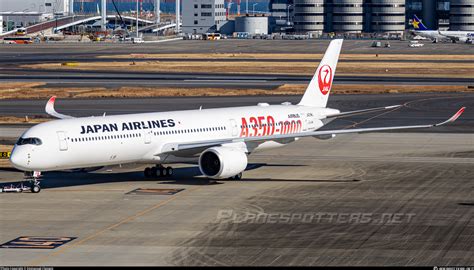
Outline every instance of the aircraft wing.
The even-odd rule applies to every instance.
[[[178,143],[174,144],[169,144],[165,146],[162,153],[167,153],[172,154],[173,152],[190,150],[207,149],[205,148],[226,144],[244,142],[254,142],[275,141],[294,138],[317,136],[331,135],[355,133],[364,133],[384,131],[397,130],[419,129],[426,128],[436,127],[451,123],[457,120],[465,110],[465,107],[463,107],[447,120],[439,123],[422,125],[401,126],[365,128],[334,130],[316,131],[288,134],[284,134],[256,137],[245,137],[241,138],[217,140],[203,141],[191,143],[186,143],[182,144]]]
[[[66,115],[58,113],[55,109],[54,107],[56,96],[52,96],[48,101],[45,107],[45,109],[46,113],[56,118],[62,119],[75,118],[72,116]]]

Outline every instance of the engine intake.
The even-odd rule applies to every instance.
[[[207,177],[215,179],[222,179],[232,177],[244,171],[247,165],[248,161],[246,153],[240,149],[228,147],[213,147],[206,150],[200,155],[199,162],[199,166],[201,173]]]

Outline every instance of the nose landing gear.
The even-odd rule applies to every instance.
[[[41,190],[40,184],[41,176],[41,172],[35,171],[33,172],[25,172],[24,175],[24,179],[29,182],[30,189],[32,193],[39,193]]]
[[[172,176],[173,174],[173,168],[171,167],[165,167],[161,165],[160,165],[153,167],[149,167],[145,168],[144,173],[145,178],[157,178],[161,177]]]

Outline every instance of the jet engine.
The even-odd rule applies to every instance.
[[[248,161],[246,153],[242,149],[227,147],[212,147],[202,152],[199,158],[199,166],[201,173],[207,177],[215,179],[223,179],[235,176],[244,171],[247,165]]]

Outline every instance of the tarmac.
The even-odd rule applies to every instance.
[[[48,87],[104,87],[104,84],[108,88],[125,86],[164,87],[222,87],[242,89],[252,88],[272,89],[285,84],[306,84],[311,80],[311,76],[299,75],[259,74],[260,75],[244,74],[235,74],[195,73],[149,72],[140,72],[126,71],[122,72],[110,71],[78,71],[74,70],[64,71],[53,71],[16,69],[0,70],[4,74],[0,74],[0,82],[42,82],[46,83]],[[334,80],[335,85],[353,84],[392,85],[459,85],[474,86],[474,78],[427,77],[370,76],[353,76],[335,75]]]
[[[0,44],[0,59],[11,59],[13,64],[16,59],[24,59],[33,56],[47,59],[55,56],[58,60],[73,59],[79,60],[90,56],[122,54],[165,53],[277,53],[324,53],[330,40],[284,40],[230,39],[215,41],[191,40],[172,41],[158,44],[96,43],[61,43],[31,44],[24,46]],[[471,44],[459,43],[454,44],[449,42],[443,43],[433,43],[427,40],[422,42],[425,46],[418,48],[409,48],[409,41],[389,40],[391,48],[379,47],[371,47],[374,40],[354,40],[346,39],[343,45],[342,52],[346,53],[363,54],[424,54],[431,55],[454,54],[474,54],[474,48]],[[383,45],[387,41],[381,41]]]
[[[474,138],[473,134],[395,133],[338,136],[332,140],[303,139],[287,147],[251,155],[249,167],[241,181],[219,181],[215,184],[207,184],[199,175],[197,167],[183,164],[175,166],[175,176],[171,179],[145,181],[140,171],[126,172],[122,169],[112,173],[50,173],[45,175],[40,193],[0,193],[0,242],[5,243],[22,236],[29,236],[23,244],[0,250],[0,261],[5,265],[45,265],[49,266],[102,265],[106,266],[199,265],[225,266],[232,265],[262,266],[267,265],[327,265],[331,266],[352,265],[356,266],[411,265],[465,266],[474,264],[474,201],[473,190]],[[0,172],[0,182],[5,183],[22,180],[21,173],[2,168]],[[156,192],[128,193],[137,189],[185,189],[173,195],[162,195]],[[65,239],[71,241],[54,249],[44,247]],[[18,246],[32,245],[30,241],[44,248],[18,248]],[[32,237],[53,237],[42,241]]]
[[[234,53],[236,57],[219,59],[205,59],[209,62],[216,61],[262,61],[254,59],[247,59],[239,57],[239,53],[289,53],[289,47],[292,53],[324,53],[330,40],[222,40],[215,42],[195,40],[182,40],[156,44],[84,43],[59,43],[31,44],[27,46],[21,46],[0,44],[0,82],[21,82],[41,81],[52,87],[102,87],[106,82],[108,87],[117,87],[131,85],[135,86],[160,87],[172,86],[193,87],[219,87],[272,89],[283,84],[295,84],[306,83],[310,80],[310,76],[266,74],[257,75],[245,74],[187,73],[158,72],[100,71],[56,70],[53,75],[51,70],[36,70],[27,68],[22,65],[56,62],[117,62],[130,61],[130,59],[120,57],[114,58],[113,55],[134,54],[157,54],[151,58],[143,59],[132,59],[136,61],[203,61],[194,57],[187,59],[180,58],[170,59],[159,58],[159,54],[228,53]],[[474,46],[462,43],[432,43],[424,41],[425,46],[421,48],[408,48],[408,41],[388,41],[392,48],[375,48],[371,47],[373,40],[345,40],[342,50],[343,54],[406,54],[411,55],[474,54]],[[474,85],[474,80],[470,78],[431,78],[424,76],[403,77],[385,76],[336,76],[334,84],[347,84],[422,85]],[[444,59],[435,61],[441,64],[474,63],[472,60],[454,60]],[[407,62],[407,66],[423,62],[433,62],[433,60],[419,60],[407,58],[395,61]],[[303,60],[269,59],[263,61],[281,61],[294,62]],[[99,56],[107,56],[112,58],[96,58]],[[316,63],[320,59],[314,59]]]

